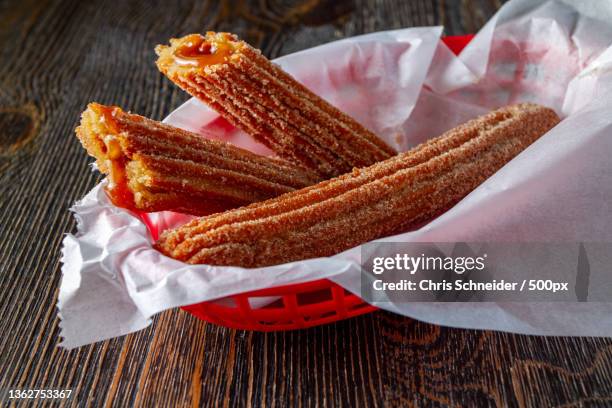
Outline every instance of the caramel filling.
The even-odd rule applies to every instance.
[[[110,182],[107,189],[110,197],[114,204],[126,208],[132,208],[134,205],[134,199],[133,194],[127,186],[129,179],[125,169],[127,160],[123,153],[120,142],[118,138],[120,131],[116,116],[118,112],[121,112],[120,108],[101,105],[93,103],[89,106],[93,114],[89,116],[87,123],[93,139],[97,141],[98,149],[96,156],[100,162],[99,167],[108,174]]]
[[[210,32],[205,36],[198,34],[193,34],[183,37],[180,44],[175,48],[173,56],[176,64],[183,66],[205,67],[210,65],[221,64],[227,61],[232,54],[236,51],[237,44],[236,39],[232,34],[226,33],[214,33]]]

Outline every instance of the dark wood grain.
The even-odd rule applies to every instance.
[[[0,1],[0,263],[0,373],[0,388],[72,388],[76,396],[68,403],[83,406],[352,406],[612,406],[612,339],[536,337],[443,328],[380,312],[327,326],[298,332],[265,334],[234,331],[202,322],[176,309],[157,316],[152,326],[139,333],[70,351],[57,348],[59,332],[55,306],[60,276],[59,253],[62,236],[76,227],[67,207],[96,184],[100,177],[89,170],[89,161],[72,134],[80,112],[89,100],[115,104],[159,120],[187,98],[158,73],[153,64],[153,46],[172,36],[209,29],[235,31],[274,57],[347,36],[380,30],[419,25],[444,24],[447,35],[477,31],[501,4],[494,0],[362,0],[358,1],[308,0],[199,1],[159,2],[131,1]]]

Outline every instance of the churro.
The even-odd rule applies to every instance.
[[[558,123],[559,119],[553,110],[533,104],[521,104],[503,108],[466,123],[409,151],[364,169],[356,169],[351,173],[259,203],[192,221],[179,228],[164,232],[156,245],[166,255],[188,263],[258,267],[317,257],[330,256],[368,241],[408,230],[433,218],[454,205],[509,161]]]
[[[148,212],[170,210],[199,215],[209,214],[263,200],[316,183],[320,178],[312,171],[298,167],[283,160],[260,156],[224,142],[208,140],[198,135],[133,114],[127,113],[119,108],[92,103],[82,115],[80,126],[76,130],[76,134],[89,154],[96,158],[99,170],[110,177],[106,190],[114,204],[121,207]]]
[[[156,51],[158,55],[157,65],[160,71],[176,84],[214,109],[236,127],[240,128],[273,150],[281,157],[305,166],[328,178],[349,172],[355,167],[365,167],[392,156],[397,153],[377,136],[353,119],[316,95],[252,47],[232,34],[208,32],[205,36],[194,34],[178,39],[171,39],[169,46],[157,46]]]

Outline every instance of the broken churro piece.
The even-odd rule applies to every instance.
[[[263,200],[316,183],[320,178],[312,171],[300,168],[283,160],[269,158],[257,155],[224,142],[209,140],[192,133],[133,114],[127,113],[119,108],[92,103],[82,115],[81,125],[76,129],[76,134],[90,155],[96,157],[99,170],[110,177],[106,190],[114,204],[131,210],[152,211],[170,210],[199,215],[209,214]]]
[[[270,200],[192,221],[179,228],[164,232],[156,245],[164,254],[188,263],[258,267],[317,257],[329,256],[374,239],[401,232],[429,220],[450,208],[533,142],[559,122],[558,116],[550,109],[532,104],[520,104],[499,109],[449,131],[407,152],[374,165]]]
[[[312,169],[325,177],[333,177],[350,171],[355,167],[364,167],[393,156],[397,153],[378,137],[356,121],[313,93],[256,50],[232,34],[208,32],[205,36],[196,34],[170,40],[170,46],[157,46],[156,51],[159,56],[156,66],[173,82],[217,111],[231,123],[245,131],[276,152],[279,156]]]

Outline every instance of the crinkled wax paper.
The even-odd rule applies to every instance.
[[[606,1],[594,1],[576,6],[570,2],[514,0],[504,5],[457,58],[439,40],[441,27],[410,28],[349,38],[283,57],[275,61],[311,89],[379,134],[399,150],[405,150],[456,125],[498,106],[523,101],[533,101],[553,107],[565,119],[445,214],[418,230],[383,239],[396,242],[515,241],[612,242],[612,5]],[[361,291],[360,248],[354,248],[334,256],[256,269],[186,265],[155,252],[145,226],[135,215],[111,205],[100,186],[96,187],[71,209],[78,222],[78,233],[65,236],[63,251],[63,274],[58,303],[64,347],[74,347],[140,330],[150,324],[152,315],[166,309],[272,286],[329,278],[357,294]],[[531,334],[612,336],[612,303],[382,303],[377,305],[391,311],[441,325],[499,330]],[[211,137],[222,139],[264,154],[270,153],[241,132],[235,131],[204,105],[192,98],[168,117],[165,122]],[[593,265],[590,285],[612,285],[611,265]],[[187,216],[165,212],[151,215],[161,230],[185,222]]]

